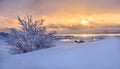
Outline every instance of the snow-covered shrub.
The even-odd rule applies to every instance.
[[[46,32],[46,28],[43,24],[44,20],[37,21],[33,21],[32,17],[30,16],[28,16],[24,19],[20,19],[22,18],[18,17],[19,25],[20,23],[21,27],[19,30],[12,28],[14,29],[10,29],[10,34],[8,40],[7,38],[7,42],[11,47],[10,52],[11,50],[12,54],[17,54],[30,52],[36,50],[42,49],[44,48],[48,48],[54,46],[53,44],[54,36],[55,32]]]
[[[1,37],[8,38],[6,37],[10,34],[4,32],[0,32],[0,37]]]

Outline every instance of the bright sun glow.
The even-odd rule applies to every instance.
[[[81,22],[83,25],[87,25],[88,24],[88,20],[83,19]]]

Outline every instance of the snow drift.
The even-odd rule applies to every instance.
[[[56,47],[48,48],[49,49],[44,49],[42,50],[29,53],[17,55],[11,55],[4,58],[0,64],[1,69],[120,69],[120,40],[118,38],[114,37],[110,37],[110,38],[99,41],[91,42],[87,42],[82,44],[78,44],[73,42],[64,42],[56,41]],[[1,44],[0,46],[2,46]]]

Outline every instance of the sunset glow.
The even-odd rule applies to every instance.
[[[81,21],[82,25],[87,25],[88,23],[88,21],[84,19],[84,20]]]
[[[113,31],[118,31],[120,24],[120,10],[119,8],[120,4],[119,0],[74,0],[76,1],[70,0],[39,0],[41,1],[35,0],[22,0],[18,1],[10,0],[1,0],[0,3],[0,10],[1,8],[0,17],[0,31],[6,30],[6,28],[11,28],[18,27],[17,16],[20,16],[24,18],[24,16],[29,15],[31,15],[36,18],[33,19],[45,19],[45,25],[51,30],[58,30],[58,32],[63,33],[64,33],[63,30],[65,30],[69,33],[73,32],[76,33],[80,33],[82,32],[78,30],[81,29],[83,29],[87,32],[97,32],[95,31],[99,30],[99,33],[104,32],[104,30]],[[82,26],[90,26],[86,28]],[[10,14],[10,13],[14,13],[15,14]],[[89,31],[88,29],[89,27]]]

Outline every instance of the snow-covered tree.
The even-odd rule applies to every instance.
[[[33,21],[32,16],[28,16],[26,17],[23,19],[22,20],[19,16],[18,19],[19,23],[21,26],[19,30],[17,29],[10,29],[10,34],[8,40],[7,38],[7,43],[11,46],[10,50],[12,54],[17,54],[30,52],[36,50],[42,49],[44,48],[48,48],[54,46],[53,44],[54,36],[55,32],[54,31],[52,32],[46,32],[46,27],[43,25],[44,21],[42,18],[40,21]]]

